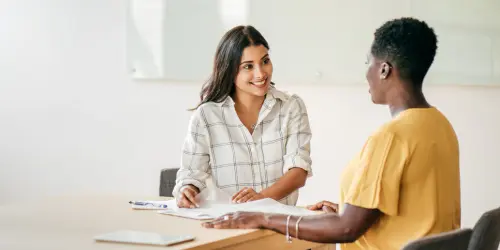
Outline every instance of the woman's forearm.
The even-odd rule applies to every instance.
[[[377,209],[371,209],[345,204],[343,213],[340,215],[336,213],[329,213],[313,216],[304,216],[298,226],[299,230],[298,237],[300,239],[317,242],[328,243],[335,243],[354,242],[370,228],[381,216],[381,212]],[[264,215],[261,218],[261,227],[273,230],[281,233],[286,234],[286,225],[287,215]],[[299,216],[291,216],[288,228],[290,236],[297,237],[296,228],[296,224]]]
[[[294,191],[304,186],[307,178],[307,171],[300,168],[293,168],[288,171],[275,183],[271,186],[265,189],[260,192],[263,196],[274,199],[275,200],[279,200],[285,197]]]
[[[292,237],[313,242],[330,243],[347,243],[354,242],[366,232],[382,215],[381,210],[355,206],[345,203],[342,215],[335,213],[330,213],[308,216],[304,216],[299,222],[300,216],[291,216],[287,224],[288,215],[278,214],[268,214],[256,212],[243,212],[231,213],[220,217],[213,221],[204,223],[204,227],[221,229],[230,228],[238,228],[245,229],[254,228],[269,229],[286,235],[288,228],[288,234]]]
[[[305,216],[299,223],[299,239],[316,242],[327,243],[338,243],[351,242],[355,241],[357,237],[355,232],[343,223],[341,217],[335,213],[328,213],[315,216]],[[263,224],[263,227],[286,235],[286,227],[287,215],[267,215]],[[297,238],[296,223],[299,217],[297,216],[291,216],[288,227],[290,236]]]

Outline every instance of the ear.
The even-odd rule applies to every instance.
[[[390,75],[392,68],[392,67],[389,63],[385,62],[381,64],[380,71],[380,79],[385,79]]]

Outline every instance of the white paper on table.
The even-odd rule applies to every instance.
[[[195,198],[200,206],[201,207],[209,206],[213,204],[232,204],[232,196],[222,190],[218,188],[206,188],[195,197]]]
[[[233,213],[238,211],[271,213],[280,214],[289,214],[297,216],[306,216],[318,214],[317,212],[308,210],[307,209],[293,206],[285,205],[269,198],[239,204],[225,203],[218,201],[205,200],[200,208],[179,208],[177,207],[165,210],[158,211],[158,213],[200,220],[210,219],[214,219],[228,213]]]

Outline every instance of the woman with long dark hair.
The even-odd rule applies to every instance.
[[[260,32],[251,26],[237,26],[227,32],[222,38],[217,48],[211,77],[202,88],[200,104],[195,108],[189,124],[188,133],[183,146],[182,164],[177,174],[176,185],[173,192],[179,207],[192,208],[197,206],[196,195],[206,188],[206,180],[211,176],[216,187],[232,196],[233,202],[240,203],[266,198],[271,198],[289,205],[295,205],[298,197],[298,189],[305,185],[307,177],[311,175],[310,143],[311,133],[306,108],[301,98],[296,95],[291,95],[278,90],[271,81],[273,71],[273,67],[269,53],[269,45]]]

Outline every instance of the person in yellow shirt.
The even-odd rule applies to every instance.
[[[313,210],[321,209],[332,212],[315,216],[301,217],[274,214],[248,213],[244,212],[226,215],[203,225],[209,228],[266,228],[301,239],[311,241],[329,243],[341,243],[341,249],[400,249],[410,241],[426,236],[460,228],[461,216],[459,159],[459,147],[457,137],[451,124],[439,110],[428,103],[422,92],[422,83],[434,59],[437,48],[437,39],[433,30],[425,22],[412,18],[402,18],[388,21],[376,30],[367,63],[368,67],[366,75],[372,100],[376,104],[388,105],[393,119],[378,129],[369,137],[361,151],[350,163],[341,177],[340,205],[324,201],[309,207]]]

